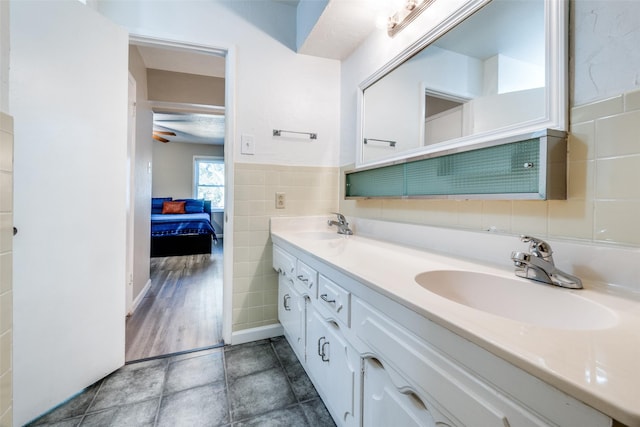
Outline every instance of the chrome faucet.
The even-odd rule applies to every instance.
[[[579,289],[583,288],[581,280],[577,277],[561,271],[555,267],[550,245],[546,242],[540,239],[530,236],[523,235],[520,240],[529,244],[529,253],[513,251],[511,257],[515,266],[515,273],[517,276],[557,286],[574,289]]]
[[[337,221],[333,220],[328,220],[327,222],[329,226],[337,225],[338,229],[338,234],[351,235],[353,234],[353,231],[349,228],[349,224],[346,219],[342,214],[338,213],[333,213],[338,216],[337,217]]]

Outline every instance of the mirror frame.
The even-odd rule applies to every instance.
[[[357,91],[357,116],[358,124],[356,134],[356,168],[368,168],[402,162],[412,158],[443,151],[485,143],[519,134],[537,132],[548,128],[567,132],[568,100],[568,0],[542,0],[545,5],[545,85],[546,113],[544,117],[499,129],[462,137],[426,146],[422,146],[380,159],[364,163],[364,91],[420,51],[428,46],[484,6],[494,0],[468,0],[464,5],[450,12],[450,14],[360,84]]]

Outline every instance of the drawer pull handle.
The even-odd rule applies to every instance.
[[[329,300],[327,294],[321,294],[320,296],[322,300],[328,303],[336,304],[336,300],[335,299]]]
[[[308,280],[306,277],[305,279],[303,275],[298,275],[297,277],[300,281],[307,282],[308,282]]]
[[[329,346],[330,343],[327,341],[325,341],[322,345],[321,360],[324,362],[328,362],[330,361],[329,356],[327,349],[324,348],[327,346]]]
[[[291,298],[289,294],[285,294],[283,298],[283,305],[285,310],[287,311],[291,311],[291,306],[290,308],[289,302],[290,298]]]
[[[322,345],[322,341],[326,339],[325,338],[324,336],[318,339],[318,349],[317,351],[319,356],[322,357],[323,357],[323,355],[321,351]]]

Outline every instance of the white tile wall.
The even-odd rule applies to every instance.
[[[640,167],[640,91],[634,91],[622,95],[572,109],[570,134],[568,144],[568,200],[554,201],[464,201],[410,200],[393,201],[379,200],[340,200],[340,211],[346,214],[359,217],[478,230],[491,230],[513,234],[532,234],[545,238],[573,239],[625,246],[640,247]]]
[[[277,216],[318,215],[336,211],[338,206],[339,168],[281,166],[239,163],[235,165],[234,188],[234,236],[233,309],[233,331],[268,325],[277,323],[277,276],[272,267],[272,244],[269,232],[269,218]],[[284,192],[286,196],[286,209],[275,209],[275,192]]]
[[[12,200],[13,186],[12,176],[13,156],[13,122],[12,117],[0,112],[0,426],[12,426],[12,406],[13,402],[12,383],[13,379],[12,346],[12,324],[13,310],[12,301],[13,297],[12,290],[12,238],[13,222],[12,218],[13,204]]]

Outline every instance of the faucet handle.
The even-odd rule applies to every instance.
[[[549,244],[543,240],[532,236],[523,235],[522,234],[520,238],[522,242],[529,243],[529,249],[533,255],[543,258],[547,259],[551,258],[553,252]]]
[[[345,216],[340,213],[336,212],[332,212],[332,214],[336,215],[338,219],[339,222],[346,224],[347,222]]]

